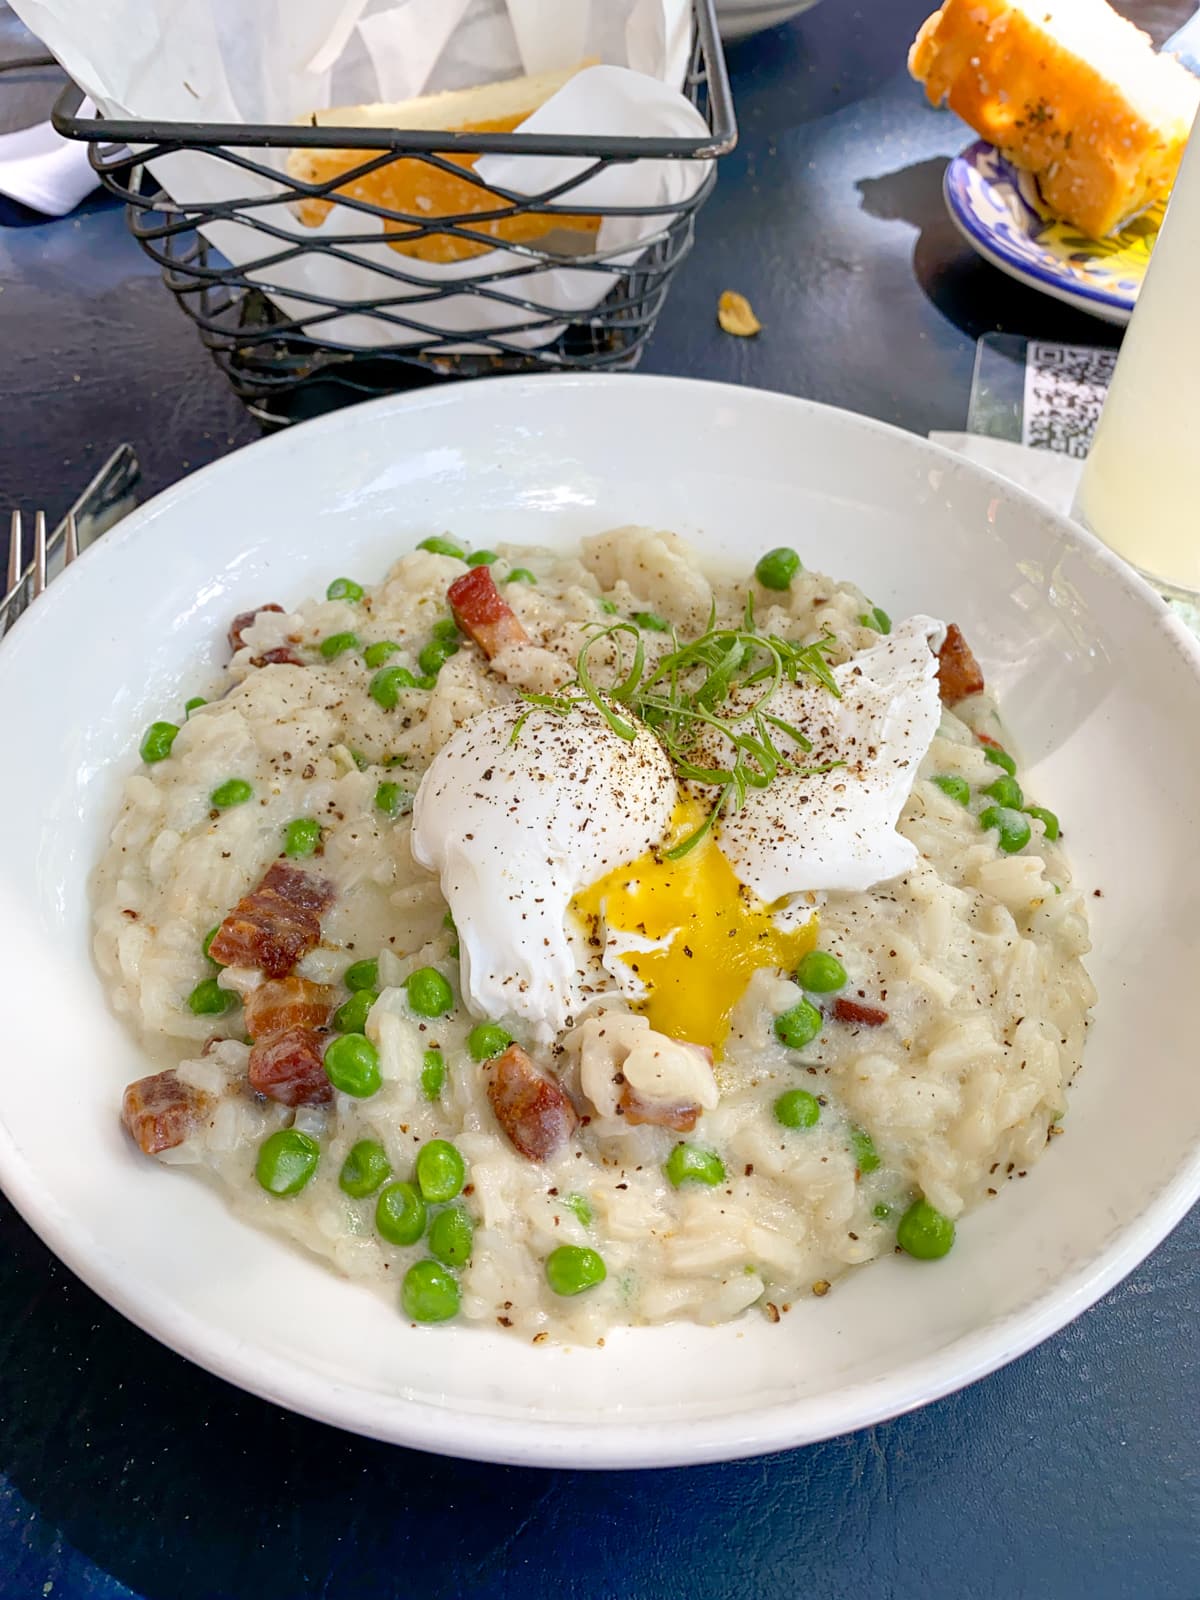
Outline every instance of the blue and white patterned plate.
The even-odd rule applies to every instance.
[[[980,140],[951,161],[944,177],[944,194],[951,218],[978,254],[1011,276],[1047,294],[1112,323],[1126,324],[1131,315],[1159,228],[1163,208],[1159,204],[1131,222],[1119,234],[1102,240],[1090,239],[1048,213],[1032,175],[1017,168],[990,144]]]

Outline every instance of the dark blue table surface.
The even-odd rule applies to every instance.
[[[993,1377],[918,1413],[843,1439],[754,1462],[639,1474],[552,1472],[462,1464],[363,1441],[286,1414],[197,1370],[134,1329],[62,1269],[0,1196],[0,1596],[161,1600],[514,1596],[527,1600],[830,1596],[1196,1600],[1200,1593],[1200,1361],[1197,1356],[1200,1214],[1194,1213],[1135,1274],[1078,1322]],[[774,388],[846,406],[920,431],[963,426],[976,338],[988,330],[1109,344],[1113,331],[1019,287],[973,257],[954,232],[939,197],[945,159],[966,141],[955,118],[930,110],[904,72],[904,53],[928,0],[826,0],[813,13],[729,52],[742,129],[646,357],[643,368]],[[147,493],[257,435],[110,206],[99,198],[53,223],[0,200],[0,505],[60,511],[115,444],[128,439],[141,457]],[[51,73],[0,77],[0,127],[36,120],[52,97]],[[716,330],[714,302],[725,287],[748,293],[766,327],[757,341],[737,342]],[[1124,7],[1163,38],[1189,6],[1131,4]],[[30,48],[0,4],[0,57]]]

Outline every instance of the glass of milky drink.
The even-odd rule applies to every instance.
[[[1165,593],[1193,601],[1200,593],[1200,271],[1200,119],[1184,155],[1159,238],[1121,352],[1075,500],[1073,515]]]

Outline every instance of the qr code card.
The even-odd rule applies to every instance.
[[[1086,458],[1118,356],[1115,350],[1030,341],[1026,352],[1021,442],[1032,447],[1058,452],[1079,459]]]

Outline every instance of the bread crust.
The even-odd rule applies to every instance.
[[[513,212],[508,200],[476,182],[419,159],[402,157],[334,188],[330,193],[399,214],[386,223],[390,247],[403,255],[442,265],[476,257],[502,243],[531,244],[561,229],[580,235],[579,245],[594,244],[600,221],[595,215]],[[425,97],[405,103],[334,108],[312,114],[312,125],[487,134],[513,131],[588,62],[563,72],[549,73]],[[372,160],[374,153],[364,149],[294,149],[288,153],[287,172],[294,180],[308,184],[326,184]],[[334,198],[310,197],[292,203],[292,211],[305,226],[318,228],[336,202]],[[452,233],[419,231],[436,218],[461,223],[487,239],[466,239]],[[481,158],[476,154],[446,153],[442,158],[455,168],[469,172]],[[506,211],[510,214],[475,221],[483,213]]]
[[[1051,3],[1032,16],[1005,0],[947,0],[922,26],[909,53],[909,67],[934,104],[946,104],[1016,164],[1035,173],[1046,207],[1088,235],[1101,238],[1170,191],[1200,96],[1200,84],[1170,58],[1157,58],[1165,92],[1161,115],[1136,107],[1124,89],[1097,65],[1066,47],[1055,34]],[[1125,23],[1131,49],[1153,53],[1149,37]],[[1099,12],[1109,12],[1102,0],[1095,0]],[[1114,18],[1102,18],[1107,32]]]

